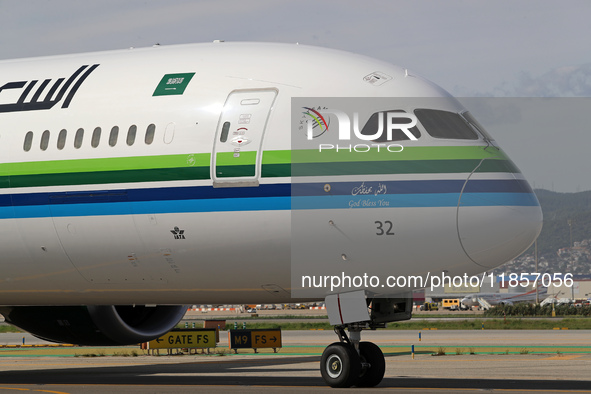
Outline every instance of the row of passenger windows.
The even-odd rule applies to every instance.
[[[128,146],[132,146],[136,141],[138,129],[136,125],[129,126],[125,140]],[[90,143],[93,148],[97,148],[101,144],[102,127],[96,127],[93,131],[91,136]],[[116,146],[119,140],[120,130],[119,126],[113,126],[110,131],[108,141],[109,146],[113,147]],[[154,139],[156,128],[155,124],[150,124],[146,129],[144,137],[144,141],[146,145],[151,145]],[[85,135],[85,129],[79,128],[75,133],[73,144],[74,148],[78,149],[82,147]],[[42,151],[47,150],[50,143],[51,131],[45,130],[41,135],[39,146]],[[66,141],[68,133],[67,129],[63,129],[58,133],[57,140],[57,149],[62,150],[66,145]],[[26,152],[30,151],[33,145],[34,133],[30,130],[25,136],[23,148]]]

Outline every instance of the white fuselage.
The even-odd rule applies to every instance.
[[[439,87],[396,66],[348,53],[296,45],[215,43],[127,50],[0,62],[0,305],[163,304],[280,302],[290,300],[293,249],[326,242],[325,254],[314,256],[331,271],[340,272],[345,254],[364,262],[351,270],[379,275],[423,275],[430,271],[472,275],[513,258],[532,243],[541,228],[541,210],[525,179],[502,152],[484,139],[462,140],[435,138],[423,129],[420,138],[408,147],[403,171],[306,175],[309,185],[330,182],[333,191],[341,188],[342,203],[326,204],[328,196],[318,192],[293,213],[292,206],[301,202],[292,195],[293,169],[299,164],[292,157],[291,104],[294,97],[440,97],[446,100],[441,109],[459,113],[465,110]],[[387,183],[390,205],[374,206],[350,191],[364,182]],[[393,237],[373,237],[364,245],[343,241],[375,234],[377,221],[391,222]],[[306,232],[293,243],[292,232],[305,222]],[[375,84],[376,71],[392,79]],[[346,155],[336,163],[353,163]],[[322,298],[325,288],[313,296]],[[222,133],[230,133],[224,143]]]

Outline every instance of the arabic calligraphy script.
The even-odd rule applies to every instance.
[[[78,68],[67,80],[64,78],[59,78],[48,88],[53,79],[46,79],[34,90],[39,80],[7,82],[0,87],[0,103],[2,100],[2,92],[9,90],[22,90],[19,97],[16,102],[10,103],[0,104],[0,113],[40,110],[47,110],[53,107],[65,97],[61,108],[68,108],[74,96],[82,84],[86,79],[100,64],[95,64],[91,66],[85,65]],[[47,88],[47,92],[42,100],[40,98]]]
[[[384,207],[389,207],[390,205],[389,201],[383,198],[375,199],[370,196],[387,195],[387,185],[382,183],[372,184],[363,182],[358,186],[353,187],[351,191],[351,196],[360,196],[365,197],[349,200],[349,208],[361,208]]]
[[[380,183],[376,186],[366,185],[364,181],[360,186],[357,186],[352,189],[351,193],[353,196],[362,195],[368,195],[372,194],[376,196],[382,194],[387,194],[387,185]]]

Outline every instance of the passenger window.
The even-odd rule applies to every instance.
[[[79,149],[82,145],[84,134],[84,130],[85,129],[81,128],[79,129],[78,129],[75,135],[74,143],[74,147],[77,149]]]
[[[109,144],[112,148],[113,147],[116,145],[118,138],[119,128],[118,126],[114,126],[111,130],[109,138]]]
[[[457,139],[478,140],[478,135],[470,126],[459,114],[447,111],[428,109],[416,109],[414,112],[418,119],[429,135],[435,138],[450,139]]]
[[[154,124],[150,124],[146,130],[145,141],[146,144],[149,145],[153,142],[155,133],[155,126]]]
[[[230,122],[225,122],[222,127],[222,131],[220,137],[220,142],[226,142],[227,140],[230,127]]]
[[[33,134],[33,132],[32,131],[28,131],[26,135],[24,141],[23,148],[25,152],[31,151],[30,150],[32,146]]]
[[[62,129],[59,134],[58,137],[57,144],[57,148],[60,150],[62,150],[65,146],[67,134],[67,130],[66,129]]]
[[[94,130],[91,141],[91,145],[93,148],[97,148],[98,147],[100,143],[101,129],[100,127],[96,127]]]
[[[402,130],[398,129],[392,130],[392,138],[388,140],[387,127],[387,113],[406,113],[406,111],[400,110],[388,110],[386,111],[382,111],[372,114],[362,129],[360,133],[365,136],[376,135],[379,128],[380,116],[381,114],[382,128],[382,132],[380,136],[372,141],[377,142],[385,142],[405,140],[411,140]],[[416,126],[409,129],[409,130],[417,140],[421,134]],[[394,123],[400,124],[405,123],[405,118],[396,118]],[[409,118],[408,122],[410,122]]]
[[[44,151],[48,148],[49,142],[50,133],[49,130],[45,130],[42,135],[40,144],[40,148],[43,152]]]
[[[134,144],[137,130],[137,126],[135,125],[131,125],[128,131],[126,142],[128,146],[132,146]]]

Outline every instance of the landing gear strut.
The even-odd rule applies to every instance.
[[[382,352],[379,347],[371,342],[361,342],[360,339],[362,327],[360,324],[347,325],[349,333],[348,337],[345,331],[345,326],[339,326],[335,327],[335,331],[339,337],[340,342],[336,342],[328,346],[323,353],[321,360],[321,373],[324,380],[329,386],[337,388],[344,388],[353,386],[362,387],[373,387],[379,384],[384,376],[385,368],[385,360]]]

